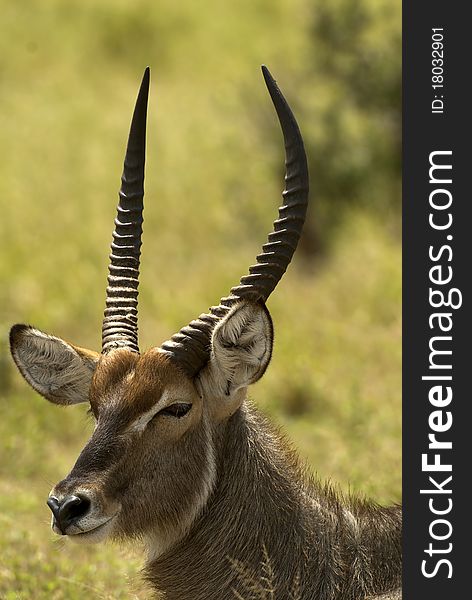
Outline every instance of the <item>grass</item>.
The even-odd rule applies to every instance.
[[[296,96],[290,77],[307,51],[306,2],[243,1],[237,10],[216,1],[206,3],[206,14],[195,2],[159,2],[159,9],[143,1],[68,2],[20,3],[8,0],[2,4],[0,120],[0,192],[2,216],[2,252],[0,258],[0,598],[13,599],[146,598],[149,594],[137,575],[142,559],[139,548],[73,546],[53,539],[45,500],[52,485],[66,474],[92,429],[82,406],[59,410],[29,390],[12,366],[6,343],[8,329],[14,322],[29,322],[81,345],[99,349],[108,250],[125,141],[133,103],[144,65],[151,63],[153,78],[150,104],[145,223],[140,302],[141,347],[156,345],[216,301],[246,272],[266,234],[280,196],[281,143],[274,115],[257,68],[262,61],[272,66],[289,98]],[[319,476],[385,503],[401,500],[400,346],[400,243],[394,216],[358,208],[347,209],[325,255],[300,252],[268,305],[275,323],[276,339],[273,361],[264,379],[250,392],[253,399],[285,431]],[[306,113],[299,122],[310,137],[314,125]],[[312,176],[315,202],[309,218],[316,221],[316,171]],[[319,170],[323,169],[323,156],[314,157]]]

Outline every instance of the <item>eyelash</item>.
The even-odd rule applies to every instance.
[[[193,404],[186,403],[182,403],[178,402],[170,405],[160,411],[159,411],[158,415],[163,415],[172,416],[176,418],[181,418],[187,414],[190,410]]]
[[[152,420],[160,415],[171,416],[175,418],[181,418],[187,414],[190,410],[192,408],[192,404],[188,403],[183,403],[179,402],[170,405],[160,411],[154,416]],[[97,417],[90,406],[87,410],[87,416],[91,417],[92,419],[97,420]]]

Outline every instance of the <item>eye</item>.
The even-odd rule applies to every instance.
[[[161,414],[175,417],[180,418],[186,415],[190,410],[193,404],[187,403],[178,402],[173,404],[172,404],[161,410],[158,414]]]

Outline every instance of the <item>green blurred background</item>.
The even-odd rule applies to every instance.
[[[230,4],[215,0],[148,0],[0,0],[0,196],[1,200],[0,311],[0,598],[146,598],[148,593],[136,574],[142,558],[137,548],[71,546],[52,537],[45,500],[51,486],[67,473],[92,428],[82,406],[59,410],[33,393],[15,372],[7,348],[7,331],[14,322],[28,322],[84,346],[99,349],[109,246],[129,120],[143,69],[148,63],[152,70],[140,306],[141,347],[156,345],[227,293],[251,264],[274,219],[283,183],[283,146],[276,118],[260,73],[259,64],[267,63],[293,107],[305,139],[311,175],[312,201],[304,236],[296,258],[268,304],[277,330],[274,357],[266,376],[252,391],[253,400],[286,432],[317,474],[383,503],[401,500],[401,462],[400,369],[401,363],[400,104],[401,8],[398,0],[242,0]]]

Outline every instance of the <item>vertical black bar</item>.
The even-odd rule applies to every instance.
[[[456,599],[469,597],[470,566],[472,530],[471,504],[472,419],[471,415],[472,393],[468,375],[472,372],[471,336],[472,193],[470,189],[472,132],[468,91],[471,68],[471,24],[466,15],[467,3],[437,1],[413,2],[405,0],[403,4],[403,67],[404,99],[403,153],[404,163],[403,212],[404,219],[403,292],[404,329],[403,347],[404,367],[403,392],[404,554],[404,600]],[[452,443],[452,447],[434,447],[436,442]],[[432,470],[436,460],[438,468],[451,470]],[[422,455],[426,455],[426,464],[422,466]],[[451,353],[438,354],[437,349]]]

